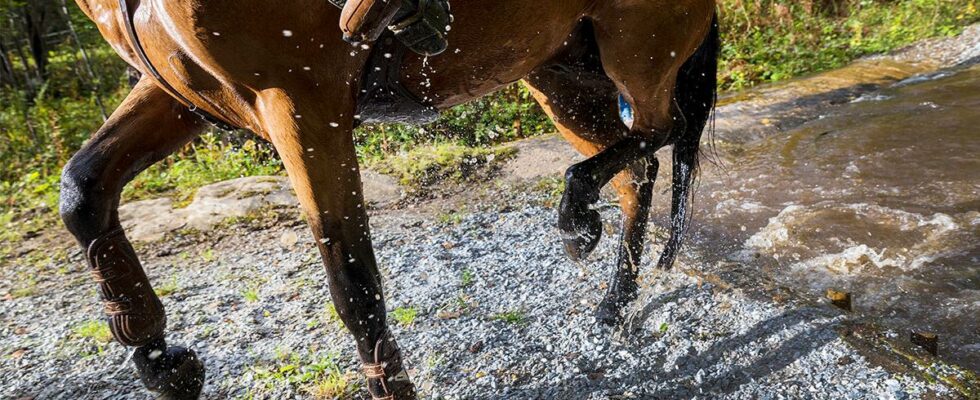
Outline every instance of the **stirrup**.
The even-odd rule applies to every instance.
[[[154,340],[162,338],[166,327],[166,316],[161,302],[153,291],[148,279],[131,245],[125,237],[123,230],[119,228],[93,241],[86,252],[93,277],[100,287],[100,293],[104,303],[104,309],[111,332],[117,341],[126,346],[142,346]]]
[[[449,2],[445,0],[418,0],[418,2],[406,1],[397,15],[395,22],[388,28],[395,34],[396,38],[408,47],[412,51],[425,56],[433,56],[444,52],[448,46],[447,36],[453,19],[450,10]]]

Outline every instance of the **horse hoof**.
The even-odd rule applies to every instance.
[[[571,221],[564,223],[560,223],[564,247],[567,255],[574,261],[578,261],[586,258],[596,247],[601,236],[602,228],[601,218],[598,212],[587,208],[585,211],[575,213],[570,217]]]
[[[160,394],[159,399],[176,400],[191,400],[199,398],[204,385],[205,375],[204,365],[192,350],[177,346],[169,346],[161,339],[137,349],[134,353],[133,359],[143,383],[149,390]]]
[[[614,327],[623,323],[624,319],[622,312],[623,307],[617,304],[613,301],[606,299],[601,302],[597,308],[595,313],[595,317],[598,322],[609,327]]]

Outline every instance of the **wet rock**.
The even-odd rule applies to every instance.
[[[914,344],[922,348],[935,357],[938,353],[938,337],[935,333],[927,332],[910,332],[910,341]]]

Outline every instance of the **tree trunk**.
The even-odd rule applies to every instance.
[[[46,80],[48,76],[47,66],[48,64],[48,47],[44,37],[47,30],[46,22],[47,12],[45,4],[33,6],[26,6],[24,9],[24,15],[28,37],[28,41],[32,57],[34,61],[39,81],[43,84]]]

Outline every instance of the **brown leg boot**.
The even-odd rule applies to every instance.
[[[369,392],[374,400],[413,400],[417,398],[415,388],[404,368],[399,348],[390,333],[386,332],[375,345],[373,362],[364,362],[363,371],[367,379],[367,387]]]
[[[94,278],[100,285],[100,291],[105,304],[105,310],[111,331],[116,340],[125,346],[142,346],[155,339],[163,338],[166,322],[166,316],[161,302],[154,292],[141,265],[137,258],[134,250],[124,235],[123,229],[117,229],[91,243],[88,250],[88,258]]]

